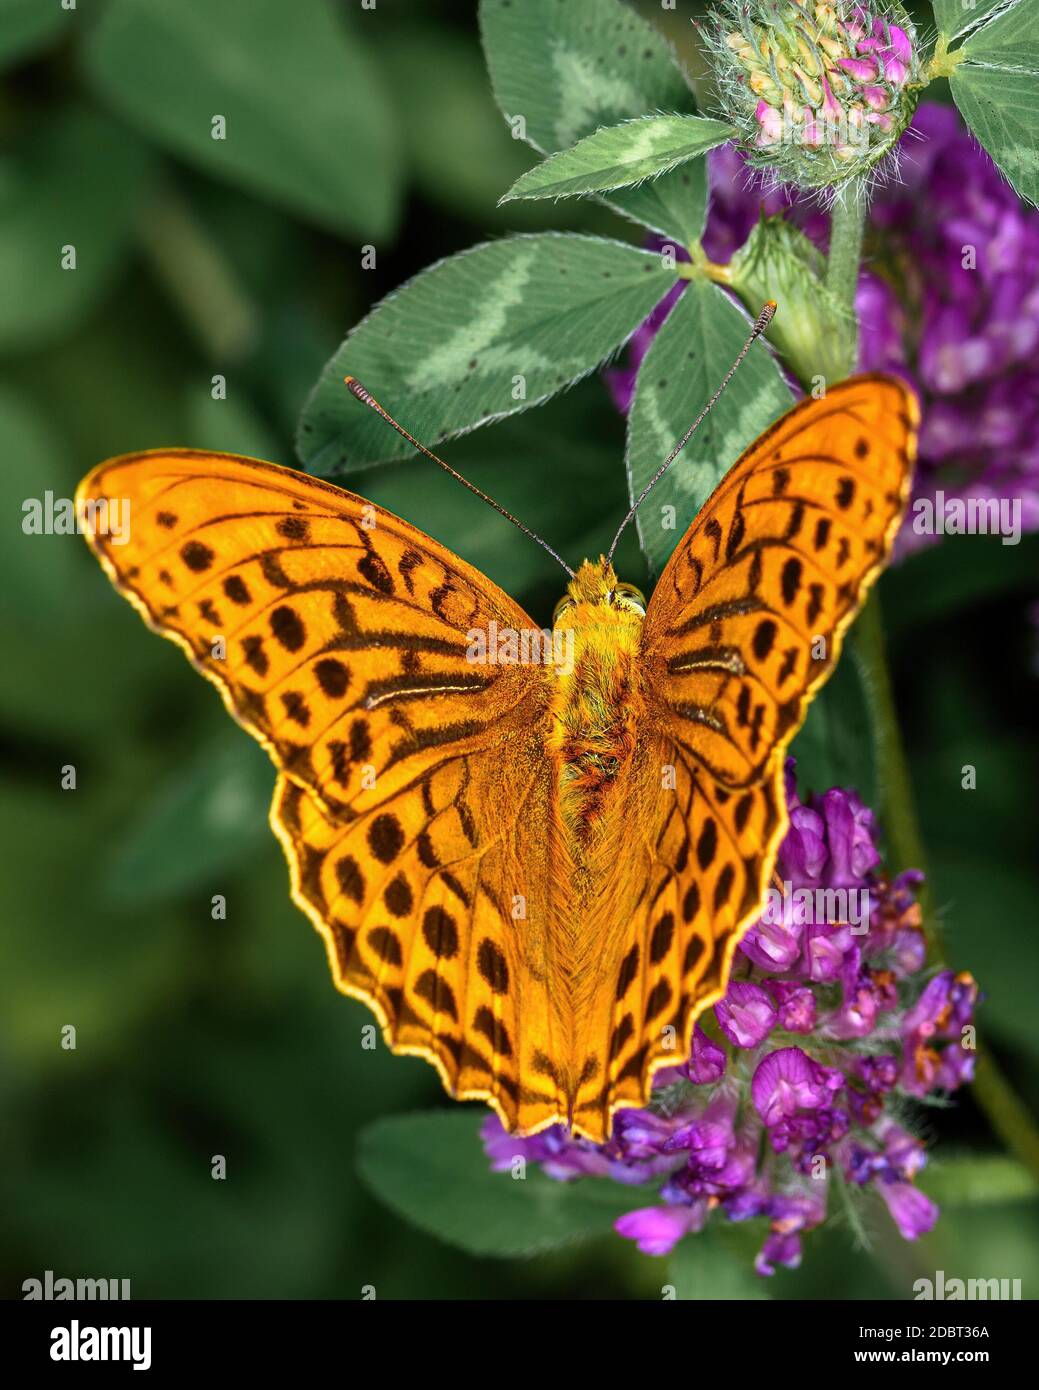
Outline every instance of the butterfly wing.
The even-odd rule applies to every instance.
[[[800,403],[761,437],[724,478],[674,551],[652,595],[642,633],[646,714],[644,756],[626,797],[645,833],[627,840],[620,877],[639,887],[607,1013],[610,1067],[606,1082],[584,1093],[577,1111],[645,1102],[654,1068],[682,1059],[696,1017],[724,993],[739,938],[756,917],[787,822],[782,781],[784,751],[802,723],[811,697],[835,667],[843,636],[890,552],[910,488],[918,413],[913,395],[897,380],[867,375],[832,388],[824,399]]]
[[[548,945],[536,932],[520,932],[510,906],[521,863],[529,914],[547,921],[549,880],[543,847],[552,781],[544,757],[544,670],[536,665],[479,664],[469,659],[469,634],[490,626],[530,630],[528,615],[491,582],[409,524],[349,493],[301,473],[253,460],[192,451],[158,451],[113,459],[86,478],[76,498],[90,544],[113,582],[157,631],[176,642],[220,692],[233,716],[266,747],[280,771],[271,818],[290,863],[294,897],[324,936],[336,984],[374,1008],[392,1049],[422,1055],[435,1064],[452,1095],[489,1099],[509,1125],[535,1129],[556,1116],[560,1102],[551,1085],[520,1090],[521,1057],[546,1050]],[[100,499],[120,499],[130,536],[105,535]]]

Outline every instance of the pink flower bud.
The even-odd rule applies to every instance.
[[[903,62],[907,64],[911,62],[913,54],[911,41],[905,30],[898,26],[892,24],[889,28],[890,45],[895,55]]]
[[[758,145],[766,145],[777,143],[782,137],[782,131],[783,125],[781,113],[762,99],[758,104],[756,111],[756,117],[760,125],[760,129],[757,139]]]
[[[878,63],[875,59],[867,58],[842,58],[837,66],[862,81],[874,81],[879,75],[879,68]]]

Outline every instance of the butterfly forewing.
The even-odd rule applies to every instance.
[[[529,630],[532,620],[492,583],[410,525],[351,494],[290,470],[234,456],[174,451],[122,457],[98,468],[80,487],[80,501],[118,498],[129,505],[129,541],[95,530],[87,536],[112,579],[160,632],[176,641],[221,691],[232,714],[265,745],[281,771],[271,815],[292,867],[294,896],[325,937],[336,982],[374,1007],[392,1047],[434,1060],[452,1094],[489,1099],[512,1127],[536,1128],[561,1110],[553,1082],[535,1074],[521,1089],[519,1078],[552,1044],[547,1029],[549,880],[544,847],[549,776],[543,751],[544,667],[482,664],[468,660],[468,634],[490,624]],[[512,916],[522,866],[524,917],[534,931]]]
[[[641,835],[618,838],[619,877],[631,885],[614,976],[601,981],[597,1046],[609,1059],[608,1071],[583,1089],[577,1114],[607,1114],[619,1105],[644,1103],[654,1069],[687,1056],[694,1019],[723,994],[739,938],[757,915],[787,821],[782,783],[784,750],[803,721],[809,699],[834,667],[845,630],[861,606],[866,590],[887,558],[906,502],[915,448],[917,409],[912,395],[895,380],[863,376],[831,389],[824,400],[807,402],[788,413],[739,460],[690,526],[660,577],[649,604],[642,639],[647,756],[625,793]]]
[[[885,561],[906,502],[916,421],[915,401],[905,387],[891,379],[862,377],[831,389],[825,398],[797,406],[743,456],[709,500],[665,567],[651,600],[643,632],[647,674],[659,696],[659,723],[723,784],[734,789],[760,781],[779,744],[788,742],[802,720],[807,699],[834,667],[844,630],[861,605],[863,593]]]

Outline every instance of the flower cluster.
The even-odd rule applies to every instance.
[[[867,230],[867,268],[860,276],[856,303],[860,321],[860,368],[897,373],[915,388],[923,409],[914,499],[1020,499],[1022,529],[1039,530],[1039,214],[1023,206],[984,151],[972,140],[953,108],[927,102],[920,107],[899,147],[899,177],[874,191]],[[789,217],[819,247],[829,240],[829,215],[816,204],[797,202],[794,190],[767,185],[730,144],[709,154],[710,211],[702,243],[709,260],[725,265],[745,243],[762,213]],[[638,367],[674,298],[669,296],[635,337],[627,365],[607,375],[618,409],[628,410]],[[895,551],[900,557],[936,539],[913,531],[911,506]]]
[[[650,1107],[617,1112],[612,1137],[604,1146],[570,1138],[559,1125],[527,1139],[509,1136],[493,1116],[484,1124],[484,1143],[493,1166],[505,1170],[518,1155],[539,1163],[552,1178],[604,1177],[635,1186],[660,1183],[656,1203],[632,1211],[615,1224],[647,1254],[666,1254],[685,1234],[700,1231],[713,1211],[733,1221],[766,1218],[769,1230],[755,1266],[763,1276],[801,1261],[801,1233],[824,1221],[832,1182],[879,1193],[902,1235],[911,1240],[933,1227],[938,1208],[913,1183],[926,1158],[923,1146],[900,1122],[910,1099],[954,1090],[972,1077],[975,982],[946,969],[923,979],[925,950],[917,891],[923,875],[909,870],[890,882],[880,869],[872,814],[853,792],[834,789],[803,804],[797,796],[792,761],[787,768],[788,829],[775,866],[784,886],[781,909],[764,914],[743,939],[726,996],[696,1030],[688,1059],[658,1074]],[[817,906],[836,890],[863,896],[862,932],[849,920],[831,921]]]
[[[912,25],[897,0],[886,5],[884,14],[850,0],[726,0],[701,31],[714,60],[722,104],[752,161],[771,170],[775,178],[809,188],[834,186],[869,169],[892,147],[912,113],[920,70]]]

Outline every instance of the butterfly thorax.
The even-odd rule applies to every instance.
[[[641,701],[638,656],[643,617],[629,586],[619,586],[612,567],[586,562],[580,567],[556,613],[554,650],[567,652],[569,659],[555,665],[549,748],[555,759],[561,816],[577,850],[586,845],[607,809],[634,752]]]

